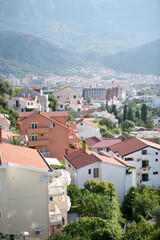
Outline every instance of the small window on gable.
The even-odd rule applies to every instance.
[[[88,174],[91,174],[91,169],[88,169]]]
[[[32,122],[31,124],[31,128],[34,129],[38,128],[38,126],[37,122]]]
[[[158,160],[159,159],[155,159],[156,163]]]
[[[147,155],[147,150],[142,150],[142,155]]]
[[[60,105],[60,108],[63,108],[63,105]]]
[[[157,155],[158,155],[158,152],[154,153]]]
[[[68,166],[69,167],[71,168],[71,165],[69,163]]]
[[[55,127],[55,123],[53,122],[51,122],[50,125],[51,128],[54,128]]]

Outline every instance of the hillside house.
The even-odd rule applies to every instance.
[[[95,136],[97,137],[101,137],[100,130],[97,126],[97,124],[87,120],[88,119],[84,118],[79,120],[76,122],[77,135],[81,138],[87,138]]]

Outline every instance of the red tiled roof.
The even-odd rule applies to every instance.
[[[94,123],[89,121],[84,118],[79,120],[75,123],[78,124],[82,122],[95,128],[97,128],[97,125]]]
[[[4,130],[0,130],[2,131],[2,138],[14,137],[13,136],[15,137],[19,137],[20,135],[10,132]]]
[[[82,151],[83,150],[77,150],[67,155],[65,155],[65,158],[77,169],[79,169],[80,168],[96,162],[100,162],[100,160],[95,157],[90,151],[86,151],[84,154]]]
[[[106,148],[111,146],[117,143],[121,143],[119,142],[123,141],[119,138],[107,138],[101,139],[96,137],[92,137],[87,139],[86,140],[86,141],[89,146],[89,147],[94,148]]]
[[[53,118],[51,117],[69,117],[68,111],[57,111],[53,112],[55,111],[51,111],[49,112],[43,112],[42,111],[43,115]]]
[[[34,101],[36,99],[31,97],[30,98],[28,97],[29,98],[25,97],[21,97],[22,100],[29,101]]]
[[[122,143],[118,143],[116,144],[111,146],[110,149],[111,150],[114,152],[118,152],[121,156],[124,156],[137,151],[149,146],[152,147],[159,149],[160,149],[160,145],[143,139],[137,138],[132,138],[125,141],[120,142]]]
[[[42,169],[46,170],[50,170],[46,163],[45,162],[36,149],[32,149],[24,147],[14,145],[3,143],[4,144],[0,144],[1,162],[1,164],[5,165],[9,165],[9,163],[11,163],[25,166]]]

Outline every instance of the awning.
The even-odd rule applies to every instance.
[[[45,158],[46,162],[50,165],[57,165],[61,166],[62,165],[58,160],[57,158]]]

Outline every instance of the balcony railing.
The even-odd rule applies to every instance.
[[[53,178],[52,182],[50,183],[48,188],[49,190],[49,196],[62,196],[64,193],[64,189],[62,184],[59,180],[58,178]]]
[[[42,146],[49,145],[49,140],[48,139],[46,140],[42,140],[30,141],[29,139],[28,143],[28,147]]]
[[[44,134],[49,133],[49,128],[29,128],[28,130],[28,134],[38,134],[39,133]]]
[[[61,214],[57,206],[55,204],[55,210],[54,211],[50,211],[49,213],[50,225],[57,225],[61,224],[62,218]]]
[[[50,157],[50,152],[42,152],[41,154],[45,157]]]
[[[68,186],[70,184],[71,180],[70,173],[68,171],[64,170],[55,170],[56,174],[57,172],[58,178],[60,181],[64,186]]]
[[[150,180],[146,180],[148,181],[142,181],[141,184],[143,184],[147,187],[152,187],[152,181]]]

